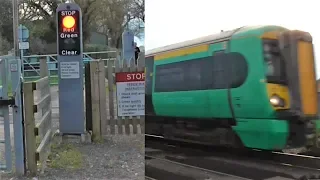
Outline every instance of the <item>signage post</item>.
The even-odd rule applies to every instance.
[[[84,105],[83,82],[83,62],[82,29],[82,16],[80,7],[74,3],[65,3],[59,5],[57,8],[57,56],[59,68],[59,108],[60,130],[61,134],[76,134],[80,135],[84,133],[85,128],[84,123]]]
[[[131,61],[135,61],[135,52],[134,39],[134,35],[131,31],[125,30],[122,34],[122,43],[123,55],[123,59],[129,66],[130,62]]]

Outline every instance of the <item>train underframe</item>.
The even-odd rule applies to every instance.
[[[189,119],[172,117],[150,116],[146,116],[146,134],[150,134],[154,135],[163,136],[164,138],[195,143],[217,146],[225,146],[235,148],[245,148],[266,150],[275,151],[281,151],[289,153],[302,153],[318,147],[318,140],[317,125],[319,122],[314,120],[302,121],[278,120],[281,123],[287,123],[288,130],[279,135],[279,138],[286,138],[281,145],[279,144],[273,148],[260,148],[249,142],[250,137],[244,138],[246,136],[251,133],[251,136],[258,136],[258,131],[253,131],[257,133],[248,132],[245,136],[245,132],[240,133],[234,128],[235,126],[231,125],[229,121],[215,120]],[[265,132],[271,134],[264,139],[267,139],[271,136],[276,139],[279,133]],[[262,137],[260,141],[264,141]]]

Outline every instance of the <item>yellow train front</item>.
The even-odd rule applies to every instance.
[[[281,52],[282,55],[285,61],[287,82],[288,82],[287,89],[282,92],[281,93],[279,88],[274,87],[270,87],[269,94],[276,93],[283,95],[278,99],[271,99],[270,102],[277,103],[281,101],[281,98],[288,99],[287,102],[290,102],[287,107],[283,108],[284,107],[275,108],[278,116],[281,119],[288,119],[290,126],[290,132],[288,140],[288,145],[298,146],[303,147],[304,144],[307,147],[318,147],[318,142],[319,120],[318,113],[318,99],[316,79],[316,73],[314,51],[312,40],[312,36],[308,33],[296,30],[291,31],[286,31],[269,38],[274,38],[278,40]],[[305,139],[298,135],[304,134]]]
[[[156,49],[146,52],[146,133],[162,135],[166,137],[184,140],[189,140],[212,144],[223,142],[228,145],[233,144],[242,145],[248,148],[252,148],[268,150],[288,150],[293,149],[302,151],[309,147],[316,147],[319,128],[318,111],[318,104],[314,55],[311,35],[307,32],[292,30],[277,26],[256,26],[252,27],[244,27]],[[197,72],[194,77],[191,72]]]

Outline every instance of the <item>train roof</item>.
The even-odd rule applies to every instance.
[[[227,31],[223,31],[223,32],[206,36],[205,36],[198,38],[181,42],[165,46],[146,51],[146,56],[154,55],[163,52],[170,51],[186,47],[194,46],[215,41],[223,40],[225,39],[229,39],[234,33],[240,29],[241,28],[237,28],[237,29]]]
[[[239,31],[251,30],[259,28],[263,28],[267,26],[245,26],[239,28],[227,31],[224,31],[219,33],[206,36],[194,39],[181,42],[165,46],[149,50],[145,52],[146,57],[149,56],[155,55],[161,53],[176,50],[182,48],[196,46],[196,45],[212,43],[217,41],[221,41],[230,39],[232,35]]]

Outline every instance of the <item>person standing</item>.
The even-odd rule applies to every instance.
[[[136,41],[134,45],[135,45],[135,63],[137,66],[137,60],[139,56],[140,51],[139,46],[138,48]]]

